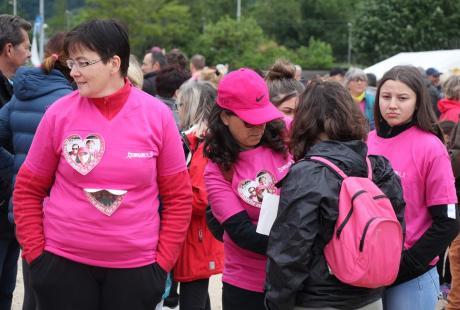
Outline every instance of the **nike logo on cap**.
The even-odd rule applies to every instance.
[[[259,97],[256,97],[256,102],[260,102],[263,98],[265,95],[263,95]]]

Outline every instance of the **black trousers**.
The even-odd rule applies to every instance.
[[[182,310],[211,310],[209,294],[208,293],[209,279],[203,279],[190,282],[180,282],[179,309]]]
[[[22,271],[23,275],[24,291],[23,305],[22,310],[37,310],[36,302],[34,293],[30,285],[30,266],[25,259],[22,259]]]
[[[223,310],[266,310],[264,303],[264,293],[255,292],[247,290],[231,285],[227,283],[223,282],[223,291],[222,298]]]
[[[166,277],[166,272],[161,269],[158,264],[148,265],[143,267],[123,269],[96,267],[78,263],[72,261],[45,251],[41,256],[32,262],[30,268],[30,282],[36,296],[39,310],[134,310],[153,310],[159,302],[164,292]]]

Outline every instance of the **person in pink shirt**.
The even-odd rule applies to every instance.
[[[222,305],[224,310],[265,310],[264,301],[264,290],[266,255],[268,236],[257,233],[256,230],[262,203],[269,191],[260,192],[262,200],[254,199],[255,192],[262,181],[265,189],[270,189],[271,195],[279,195],[279,190],[275,186],[287,173],[292,161],[286,146],[286,127],[282,114],[269,100],[268,88],[262,77],[252,70],[244,68],[228,74],[222,79],[218,87],[216,104],[211,111],[208,122],[208,130],[205,140],[204,153],[209,159],[204,175],[209,203],[216,218],[223,226],[225,231],[223,239],[225,255],[224,260]]]
[[[376,130],[370,133],[368,139],[369,154],[386,156],[401,179],[406,206],[405,213],[406,233],[399,274],[394,284],[385,290],[383,298],[384,309],[393,310],[405,309],[424,310],[435,309],[439,292],[439,280],[437,270],[435,266],[439,255],[450,243],[458,233],[458,227],[456,207],[457,200],[453,174],[448,153],[443,143],[443,136],[431,107],[431,103],[421,73],[413,66],[396,66],[384,74],[377,89],[374,111]]]
[[[130,50],[127,31],[121,23],[111,20],[96,20],[78,25],[65,37],[64,50],[68,56],[67,63],[78,90],[58,100],[48,109],[39,125],[29,152],[17,176],[13,200],[18,240],[22,247],[22,255],[30,265],[30,280],[37,299],[38,308],[50,310],[66,309],[75,310],[129,309],[152,310],[160,300],[164,291],[167,272],[171,270],[181,250],[191,216],[192,193],[180,139],[172,113],[165,104],[132,86],[127,78]],[[78,145],[78,160],[71,156],[74,145]]]

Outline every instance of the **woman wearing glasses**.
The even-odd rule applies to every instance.
[[[371,131],[374,128],[374,118],[373,111],[375,96],[367,91],[368,82],[367,77],[365,73],[362,69],[356,68],[350,68],[347,72],[345,76],[345,86],[349,91],[353,99],[359,106],[369,123]]]
[[[286,175],[291,164],[291,159],[285,143],[286,129],[282,114],[269,100],[268,88],[263,79],[251,69],[241,69],[226,75],[219,83],[216,104],[211,111],[208,122],[208,131],[205,142],[205,154],[209,159],[205,172],[205,181],[210,205],[216,218],[224,227],[224,250],[223,293],[222,302],[224,310],[264,310],[264,290],[266,255],[268,236],[257,233],[256,229],[262,204],[266,203],[279,192],[274,185]],[[254,189],[260,186],[259,180],[263,180],[264,188],[274,189],[261,191],[261,201],[254,199]]]
[[[130,52],[127,32],[119,22],[96,20],[79,25],[66,36],[64,48],[69,57],[66,63],[79,90],[60,99],[47,110],[40,124],[28,155],[18,174],[14,196],[14,207],[18,239],[23,249],[23,256],[30,264],[31,283],[40,309],[154,309],[163,294],[167,272],[171,269],[181,249],[191,214],[191,191],[180,139],[172,114],[164,104],[132,86],[126,78]],[[89,139],[97,146],[93,154],[82,161],[74,161],[68,154],[74,144],[79,144],[79,151],[87,148],[86,143]],[[162,217],[158,213],[159,195],[162,201]]]

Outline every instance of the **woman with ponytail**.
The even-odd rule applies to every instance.
[[[31,144],[37,127],[46,109],[51,105],[59,98],[73,91],[71,83],[70,70],[65,64],[67,57],[64,52],[64,39],[67,34],[62,32],[54,35],[48,42],[45,51],[45,57],[40,68],[26,67],[22,67],[18,69],[13,80],[14,86],[14,95],[11,100],[0,111],[0,147],[12,143],[14,154],[14,172],[13,181],[27,154]],[[29,266],[25,260],[23,260],[24,291],[24,301],[23,310],[36,310],[35,301],[31,293],[29,281]],[[12,199],[8,205],[9,211],[8,217],[11,222],[14,222]]]

